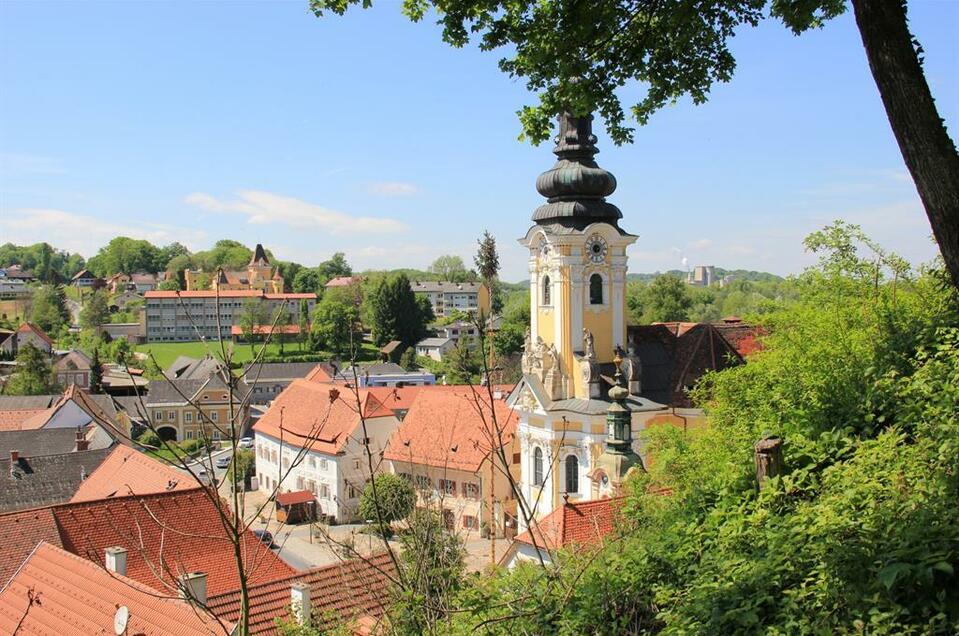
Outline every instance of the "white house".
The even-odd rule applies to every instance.
[[[362,388],[355,391],[345,386],[296,378],[272,403],[270,407],[254,426],[258,488],[265,493],[309,490],[315,496],[319,513],[337,522],[356,520],[359,497],[373,472],[379,471],[380,460],[390,438],[411,404],[417,388]],[[366,436],[358,413],[357,398],[361,406],[366,428]],[[370,470],[369,458],[373,459],[374,469]]]
[[[455,346],[455,342],[449,337],[429,337],[419,341],[416,345],[416,355],[423,356],[439,361]]]

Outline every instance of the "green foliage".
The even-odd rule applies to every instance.
[[[381,346],[393,340],[398,340],[411,347],[426,335],[428,325],[434,318],[427,298],[417,299],[405,274],[400,273],[381,278],[374,289],[365,296],[365,301],[369,306],[369,311],[375,343]]]
[[[183,287],[177,277],[171,277],[161,282],[156,286],[159,291],[181,291]]]
[[[255,462],[256,456],[252,450],[247,449],[237,448],[234,454],[227,472],[227,478],[238,483],[245,483],[255,474],[256,468]]]
[[[132,273],[140,271],[155,273],[162,270],[166,263],[160,249],[155,246],[148,241],[119,236],[114,238],[105,246],[100,248],[96,255],[90,259],[87,266],[94,274],[101,277],[108,277],[117,273]]]
[[[67,308],[65,295],[62,287],[48,284],[41,286],[34,291],[31,315],[31,321],[52,336],[56,334],[70,324],[70,313]]]
[[[59,389],[55,381],[51,366],[45,354],[29,342],[19,348],[16,358],[17,367],[15,373],[11,376],[4,389],[4,395],[42,395],[54,393]]]
[[[506,323],[493,335],[493,343],[496,353],[502,356],[506,356],[521,351],[523,347],[525,339],[525,327],[514,323]]]
[[[475,37],[481,50],[505,52],[499,63],[500,69],[512,77],[524,79],[528,90],[538,95],[538,104],[523,106],[518,113],[525,137],[538,144],[552,137],[552,116],[566,109],[578,114],[599,112],[614,143],[632,142],[634,129],[626,124],[628,107],[630,117],[643,126],[657,110],[688,96],[696,105],[706,102],[714,83],[730,81],[736,62],[727,42],[744,26],[756,26],[769,12],[797,33],[816,27],[846,10],[842,0],[771,0],[636,2],[621,0],[599,0],[587,3],[565,2],[524,2],[460,0],[403,0],[403,11],[412,21],[420,21],[435,8],[444,41],[454,47],[464,47]],[[311,8],[318,17],[329,11],[341,15],[352,5],[371,6],[369,0],[311,0]],[[644,90],[637,102],[625,108],[621,100],[623,85],[638,81]]]
[[[461,257],[454,255],[443,255],[436,258],[430,266],[428,271],[442,281],[459,282],[465,282],[471,279],[471,272],[468,272]],[[475,273],[472,273],[472,278],[475,278]]]
[[[653,322],[683,321],[688,320],[692,302],[688,286],[684,281],[677,277],[669,275],[660,275],[650,285],[646,286],[634,283],[627,286],[627,305],[631,322],[635,324],[648,324]]]
[[[460,538],[446,528],[438,512],[431,509],[416,509],[409,519],[409,528],[401,537],[402,552],[401,565],[406,586],[399,593],[399,597],[391,615],[391,625],[398,633],[407,634],[442,633],[450,620],[455,598],[462,585],[464,569],[464,550]]]
[[[292,290],[296,293],[318,293],[322,290],[323,284],[321,283],[319,274],[315,268],[302,268],[296,274],[292,282]]]
[[[161,440],[157,434],[149,429],[145,429],[140,436],[135,439],[137,443],[143,446],[151,448],[159,448],[161,444]]]
[[[18,246],[11,243],[7,243],[0,246],[0,268],[15,264],[20,265],[24,270],[31,271],[40,282],[55,284],[64,280],[68,280],[85,266],[84,258],[78,254],[70,254],[65,251],[56,249],[46,243],[39,243],[28,246]]]
[[[270,321],[269,308],[259,298],[248,298],[244,300],[238,322],[245,339],[246,339],[252,352],[254,348],[254,331],[257,326],[263,326],[272,324]]]
[[[488,231],[484,231],[483,238],[478,240],[478,248],[477,253],[474,257],[474,261],[479,277],[487,287],[490,297],[492,314],[497,315],[501,312],[503,305],[503,300],[498,278],[500,267],[500,262],[495,239]]]
[[[89,393],[96,394],[102,393],[102,365],[99,354],[99,347],[93,349],[93,353],[91,359],[91,369],[89,381]]]
[[[338,355],[343,355],[349,353],[351,342],[358,346],[362,338],[359,328],[359,309],[355,302],[352,291],[347,288],[331,288],[323,297],[314,310],[312,328],[312,342],[314,348],[330,351]]]
[[[321,263],[316,268],[317,273],[322,284],[324,284],[333,278],[352,275],[352,269],[345,259],[345,254],[341,252],[337,252],[329,259]]]
[[[109,323],[110,319],[109,305],[107,294],[104,290],[96,290],[86,298],[79,317],[80,325],[83,329],[95,330],[99,325]]]
[[[359,503],[358,512],[363,519],[378,523],[382,522],[385,530],[392,522],[405,519],[412,513],[416,502],[416,494],[412,484],[407,480],[391,473],[381,473],[376,475],[372,481],[367,483],[361,495]]]
[[[461,337],[457,342],[456,346],[449,350],[442,361],[446,371],[446,382],[450,384],[479,384],[483,366],[483,353],[478,346],[471,346],[471,339],[467,337]]]

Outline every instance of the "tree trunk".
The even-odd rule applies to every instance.
[[[762,488],[767,479],[781,475],[784,471],[784,461],[782,449],[782,440],[777,437],[767,437],[757,442],[754,446],[754,456],[756,471],[756,476],[759,487]]]
[[[959,289],[959,157],[940,117],[924,75],[917,51],[907,25],[905,0],[852,0],[855,16],[873,76],[879,90],[889,121],[907,167],[913,178],[954,285]]]

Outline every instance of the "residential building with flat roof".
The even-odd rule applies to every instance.
[[[429,299],[436,317],[446,316],[458,311],[469,313],[475,313],[480,311],[488,315],[490,311],[490,301],[488,291],[482,283],[474,282],[455,283],[444,281],[416,281],[411,283],[412,290],[418,296],[424,296]]]
[[[251,299],[265,303],[270,314],[285,306],[294,324],[299,322],[300,304],[305,301],[310,314],[316,303],[316,295],[308,293],[268,293],[261,290],[206,290],[202,291],[150,291],[145,293],[145,329],[147,342],[178,342],[204,340],[232,339],[232,327],[239,324],[244,311],[244,304]]]

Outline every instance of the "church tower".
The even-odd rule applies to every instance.
[[[626,249],[638,238],[620,229],[621,211],[605,199],[616,190],[616,178],[597,164],[594,158],[598,151],[592,129],[592,115],[578,117],[566,112],[560,116],[555,148],[556,164],[537,178],[536,189],[548,200],[533,213],[534,224],[519,242],[529,250],[531,321],[526,337],[522,364],[524,377],[509,399],[519,415],[522,488],[538,519],[566,500],[587,500],[611,495],[612,485],[623,483],[624,475],[608,475],[606,471],[621,465],[627,468],[641,463],[634,453],[627,464],[597,461],[606,450],[608,409],[622,409],[618,422],[631,422],[633,413],[663,408],[659,405],[639,397],[640,370],[638,357],[626,352]],[[619,379],[621,366],[623,387],[610,395],[614,374]]]

